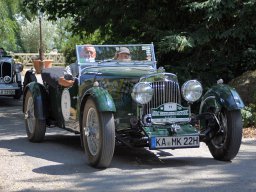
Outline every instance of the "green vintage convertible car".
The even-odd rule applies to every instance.
[[[105,168],[110,166],[116,145],[125,145],[129,147],[146,147],[151,150],[160,149],[199,148],[201,141],[207,144],[212,155],[216,160],[231,161],[237,154],[240,147],[242,135],[242,122],[240,110],[245,106],[237,92],[227,85],[220,83],[215,85],[204,93],[201,83],[196,80],[188,80],[180,87],[177,75],[167,72],[162,68],[157,68],[153,44],[136,44],[134,45],[93,45],[96,52],[96,60],[86,60],[81,52],[87,45],[76,45],[78,75],[72,79],[76,82],[70,87],[64,87],[58,84],[59,77],[63,75],[63,69],[57,68],[44,69],[41,74],[43,83],[36,82],[33,71],[28,71],[26,75],[24,91],[23,109],[25,117],[25,122],[28,139],[32,142],[41,142],[45,136],[46,128],[59,127],[80,134],[81,142],[90,165],[100,168]],[[122,50],[130,50],[127,58],[119,60],[115,55]],[[192,103],[198,103],[198,113],[192,115],[191,108]]]

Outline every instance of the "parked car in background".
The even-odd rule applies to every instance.
[[[10,56],[7,56],[6,52],[1,48],[0,53],[0,96],[10,96],[16,99],[20,99],[20,98],[22,95],[22,84],[21,73],[23,69],[23,65],[20,63],[15,63],[14,59]]]
[[[240,147],[242,135],[242,122],[240,110],[244,107],[243,102],[236,91],[227,85],[220,83],[215,85],[203,94],[203,88],[200,82],[194,79],[186,81],[183,85],[179,85],[178,78],[175,74],[166,72],[162,67],[157,68],[153,44],[139,44],[135,45],[93,45],[97,53],[94,61],[86,61],[81,53],[87,45],[76,45],[77,57],[78,75],[72,79],[76,82],[70,87],[63,87],[58,84],[59,77],[63,76],[63,69],[58,68],[44,69],[42,73],[43,84],[27,80],[27,84],[24,90],[23,108],[28,139],[32,142],[42,142],[47,128],[58,127],[80,134],[81,141],[90,165],[104,169],[110,165],[116,145],[125,145],[129,147],[147,147],[151,150],[164,149],[199,148],[202,141],[207,144],[212,155],[216,160],[231,161],[237,154]],[[199,111],[192,116],[190,105],[194,103],[198,105]],[[122,52],[128,53],[123,60],[118,60],[118,54]],[[33,76],[33,71],[27,71],[29,77]]]

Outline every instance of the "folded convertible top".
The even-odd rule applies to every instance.
[[[53,87],[58,88],[56,87],[60,84],[58,84],[58,81],[61,76],[64,76],[64,68],[62,67],[55,67],[51,68],[47,68],[43,69],[41,74],[42,78],[42,80],[48,84],[49,85]]]

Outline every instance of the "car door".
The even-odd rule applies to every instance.
[[[61,108],[62,114],[64,121],[64,127],[68,129],[70,129],[76,132],[79,132],[79,120],[77,110],[78,89],[78,82],[76,78],[74,85],[72,87],[63,89],[61,96]]]

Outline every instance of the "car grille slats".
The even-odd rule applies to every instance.
[[[1,81],[0,82],[2,82],[3,78],[6,76],[10,76],[12,79],[12,64],[7,62],[0,62],[0,77]]]
[[[160,82],[155,82],[151,83],[152,88],[154,89],[154,93],[151,101],[143,106],[143,110],[144,114],[150,114],[152,108],[156,108],[165,103],[172,102],[176,103],[180,103],[181,101],[179,85],[177,82],[173,81],[162,81]]]

